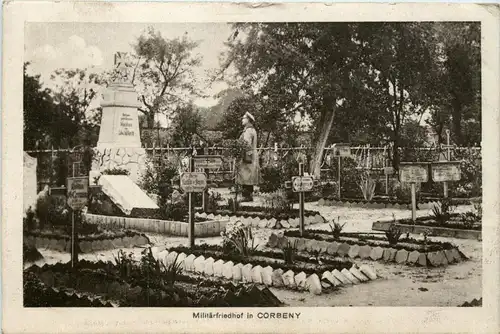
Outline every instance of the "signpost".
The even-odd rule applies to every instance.
[[[451,161],[451,150],[450,150],[453,146],[454,145],[450,145],[450,130],[448,129],[446,129],[447,140],[447,144],[446,145],[442,145],[442,147],[447,149],[447,154],[446,159],[447,161]],[[443,186],[444,198],[447,198],[448,196],[448,183],[445,181],[444,180]]]
[[[184,191],[188,193],[188,205],[189,209],[188,218],[188,222],[189,226],[188,231],[189,247],[192,248],[195,246],[194,225],[194,199],[192,195],[193,192],[204,192],[207,186],[207,178],[205,173],[199,172],[194,172],[195,160],[192,156],[189,161],[189,172],[181,174],[180,179],[180,186]]]
[[[83,209],[87,205],[88,201],[88,175],[83,177],[72,177],[67,179],[67,202],[72,210],[72,226],[71,249],[71,264],[73,269],[78,261],[78,254],[77,250],[75,246],[77,242],[77,233],[75,223],[75,211]]]
[[[286,188],[292,188],[293,192],[298,192],[299,196],[299,209],[300,231],[302,236],[304,232],[304,212],[305,192],[308,192],[312,190],[316,182],[311,176],[304,176],[303,167],[303,163],[299,163],[299,176],[292,177],[292,181],[288,181],[284,184]]]
[[[416,220],[416,190],[415,183],[424,183],[428,181],[428,167],[429,163],[425,162],[401,162],[399,169],[399,176],[401,182],[411,183],[411,191],[412,213],[412,219],[414,223]]]
[[[205,173],[208,174],[209,170],[214,169],[220,169],[223,163],[222,156],[216,155],[197,155],[193,157],[194,161],[194,167],[197,169],[204,169]],[[207,192],[203,190],[202,197],[202,205],[203,211],[207,211]]]
[[[341,195],[341,158],[344,157],[351,157],[351,149],[350,144],[340,143],[338,143],[333,145],[334,151],[334,156],[338,157],[338,198],[340,201]]]

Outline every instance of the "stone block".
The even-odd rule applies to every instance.
[[[463,261],[462,260],[464,257],[460,251],[456,248],[452,248],[451,250],[454,256],[457,262]]]
[[[342,285],[342,282],[335,277],[331,272],[327,271],[325,271],[322,276],[322,280],[325,279],[329,281],[333,286],[338,286]]]
[[[288,222],[290,225],[290,226],[295,228],[299,227],[300,223],[300,219],[298,218],[290,218],[288,221]]]
[[[323,198],[322,198],[318,200],[318,205],[320,206],[324,206],[326,204],[326,200]]]
[[[214,276],[218,277],[222,277],[223,275],[223,271],[224,261],[222,260],[217,260],[213,265],[213,272]]]
[[[209,213],[211,214],[208,214],[206,218],[210,220],[214,220],[214,216],[215,217],[213,213]]]
[[[274,228],[276,224],[276,219],[274,218],[269,219],[267,221],[266,228]]]
[[[312,252],[315,251],[319,250],[318,243],[318,241],[313,239],[306,239],[305,246],[306,251]]]
[[[222,276],[227,279],[232,279],[233,273],[233,267],[234,265],[232,261],[227,261],[229,262],[224,263],[222,270]]]
[[[314,217],[315,221],[315,224],[322,224],[326,221],[325,220],[320,214],[316,214]]]
[[[271,277],[272,282],[272,286],[276,287],[280,287],[284,286],[284,281],[282,276],[283,276],[284,271],[281,269],[277,269],[273,271]]]
[[[401,249],[396,252],[396,254],[395,261],[398,263],[404,263],[407,261],[408,257],[408,251],[404,250],[405,249]]]
[[[439,266],[441,263],[438,253],[439,252],[430,252],[428,253],[427,254],[427,258],[429,263],[433,266]]]
[[[441,265],[446,266],[449,264],[449,261],[448,261],[446,256],[444,252],[445,251],[439,251],[441,258]]]
[[[174,251],[170,252],[169,252],[165,260],[165,265],[168,266],[169,266],[174,263],[175,260],[178,255],[178,253]]]
[[[310,292],[317,295],[320,295],[322,291],[322,287],[321,282],[317,274],[313,274],[306,278],[305,286],[309,291]]]
[[[258,227],[261,229],[265,229],[267,227],[268,221],[267,219],[260,219],[259,224],[258,222]]]
[[[330,255],[336,255],[339,247],[339,243],[334,241],[335,242],[330,242],[327,248],[327,253]]]
[[[235,265],[234,265],[232,269],[232,280],[235,281],[241,281],[243,276],[242,275],[242,268],[244,267],[243,264],[239,263]]]
[[[260,265],[256,265],[258,266],[253,267],[251,271],[251,276],[252,282],[259,284],[262,284],[262,269],[263,269]]]
[[[251,264],[247,264],[242,267],[242,279],[243,283],[251,283],[253,282],[252,275],[252,266]]]
[[[184,266],[186,271],[195,271],[195,269],[194,262],[196,258],[195,255],[191,254],[187,256],[184,261]]]
[[[378,277],[374,269],[370,267],[367,265],[362,265],[359,270],[367,277],[372,280],[374,280]]]
[[[347,284],[352,284],[352,281],[351,281],[346,277],[339,271],[336,269],[332,271],[332,275],[344,284],[349,285]]]
[[[346,243],[342,243],[341,245],[340,243],[338,250],[337,249],[337,254],[340,256],[346,256],[348,253],[350,249],[350,245]]]
[[[203,273],[204,271],[205,263],[205,259],[203,255],[198,256],[193,262],[194,266],[194,271],[198,273]]]
[[[305,273],[303,272],[299,272],[301,273],[296,274],[294,278],[295,283],[298,288],[301,289],[306,289],[306,281],[307,277]]]
[[[370,258],[375,261],[382,259],[384,250],[382,247],[374,247],[371,252],[370,254]]]
[[[345,268],[343,269],[342,269],[341,273],[354,284],[359,284],[361,283],[350,271]]]
[[[412,264],[416,264],[420,255],[421,254],[417,251],[415,250],[411,252],[410,252],[408,256],[407,263]]]
[[[200,227],[201,231],[200,232],[202,237],[208,237],[209,235],[209,228],[208,224],[210,223],[201,223],[201,229]]]
[[[291,270],[289,270],[283,274],[282,277],[284,285],[285,286],[289,288],[294,288],[296,287],[295,280],[295,275],[293,271]]]
[[[351,258],[355,258],[359,256],[360,245],[352,245],[349,250],[348,255]]]
[[[397,250],[392,248],[385,248],[384,251],[383,256],[383,260],[387,262],[393,262],[395,259]]]
[[[260,218],[256,217],[252,218],[251,219],[251,226],[254,228],[258,228],[260,223]]]
[[[262,283],[268,286],[272,286],[273,281],[272,280],[273,268],[269,266],[267,266],[261,270]]]
[[[81,241],[79,244],[81,252],[84,253],[88,253],[92,252],[92,247],[91,242],[87,241]]]
[[[302,251],[306,250],[306,240],[302,238],[295,238],[297,250],[300,251]]]
[[[317,249],[321,251],[322,252],[326,252],[327,249],[329,245],[329,242],[325,241],[317,241],[316,245]]]
[[[351,267],[349,271],[355,277],[361,282],[365,282],[369,280],[359,269],[353,266],[354,267]]]
[[[359,257],[362,259],[366,259],[370,257],[372,249],[369,245],[364,245],[360,247],[359,253]]]
[[[209,258],[205,260],[205,266],[204,264],[203,274],[204,272],[207,276],[211,276],[214,275],[214,264],[215,260],[211,257],[209,257]]]
[[[427,255],[424,253],[420,253],[420,254],[417,260],[417,264],[421,266],[427,266]]]
[[[283,229],[284,228],[287,229],[291,227],[290,223],[286,220],[280,220],[279,223]]]

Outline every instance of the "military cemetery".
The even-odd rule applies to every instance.
[[[105,43],[95,33],[77,37],[68,25],[57,38],[28,39],[24,77],[24,215],[23,219],[24,307],[197,307],[422,306],[435,307],[478,306],[482,300],[482,181],[480,63],[480,30],[475,22],[388,23],[305,23],[249,24],[133,25],[137,37],[120,34],[122,41]],[[99,49],[103,60],[95,66],[68,67],[62,57],[55,68],[45,68],[34,55],[44,44],[53,46],[76,42]],[[220,40],[213,46],[207,28]]]

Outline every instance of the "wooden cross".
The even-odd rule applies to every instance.
[[[115,54],[114,61],[115,67],[120,70],[122,70],[126,68],[125,58],[126,54],[125,52],[116,52]]]

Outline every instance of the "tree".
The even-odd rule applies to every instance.
[[[179,106],[185,105],[193,95],[200,95],[195,85],[196,79],[192,68],[200,65],[201,59],[198,55],[193,55],[193,51],[199,44],[187,38],[187,32],[183,37],[169,40],[164,38],[161,34],[150,27],[147,32],[140,36],[134,45],[135,54],[129,62],[133,82],[140,93],[140,99],[143,105],[140,110],[146,117],[148,127],[153,128],[156,114],[162,113],[168,116]]]
[[[357,68],[356,46],[352,40],[352,25],[341,23],[244,23],[233,25],[233,37],[227,44],[229,50],[221,67],[225,68],[234,63],[243,90],[255,91],[255,96],[263,105],[263,109],[278,115],[289,122],[298,114],[311,117],[313,121],[313,141],[316,145],[310,167],[311,172],[319,176],[322,156],[333,122],[336,110],[348,105],[345,98],[348,94],[347,89],[353,86],[351,72]]]
[[[172,124],[173,130],[173,135],[172,140],[174,145],[178,147],[188,147],[192,145],[193,135],[197,135],[203,137],[201,134],[203,130],[203,127],[201,115],[199,113],[192,104],[185,106],[179,107],[175,110]]]

